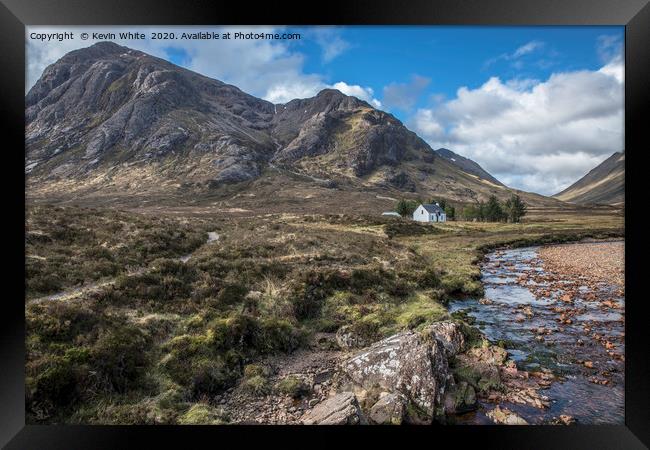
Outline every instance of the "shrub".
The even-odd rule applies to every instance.
[[[193,405],[187,412],[178,419],[178,423],[182,425],[219,425],[228,423],[228,416],[222,409],[218,409],[204,403],[198,403]]]
[[[271,391],[271,389],[268,380],[264,376],[258,375],[252,376],[254,377],[244,379],[242,383],[242,389],[243,391],[253,395],[258,396],[268,395]]]
[[[138,383],[147,368],[148,362],[146,354],[146,349],[149,344],[148,340],[139,328],[129,325],[118,325],[106,330],[101,334],[92,349],[92,365],[111,387],[118,392],[125,392]]]
[[[251,378],[256,376],[260,376],[267,377],[271,375],[271,371],[269,367],[255,364],[249,364],[244,367],[244,378]]]
[[[26,396],[28,412],[41,418],[47,418],[59,408],[68,406],[74,402],[78,396],[77,385],[78,378],[82,375],[82,369],[77,369],[70,359],[57,356],[46,356],[36,363],[27,364],[26,391]]]
[[[310,388],[302,379],[294,375],[290,375],[285,377],[276,384],[276,389],[280,392],[293,398],[299,398],[306,395],[310,392]]]
[[[248,288],[240,284],[227,284],[222,287],[217,296],[217,299],[220,305],[233,305],[238,304],[243,302],[245,297],[248,292]]]

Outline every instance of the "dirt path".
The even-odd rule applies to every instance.
[[[263,395],[247,392],[245,382],[226,391],[213,400],[228,413],[230,423],[249,424],[298,424],[304,413],[327,398],[332,387],[332,379],[339,363],[345,352],[334,348],[335,336],[330,333],[318,333],[308,347],[289,354],[282,354],[266,357],[255,364],[267,368],[271,373],[268,377],[268,393]],[[300,378],[306,387],[306,391],[300,396],[295,398],[277,391],[276,384],[287,377]]]
[[[28,300],[29,303],[37,303],[49,301],[63,301],[76,299],[90,294],[99,292],[104,288],[115,284],[117,277],[102,280],[67,289],[61,292]],[[130,270],[125,274],[128,277],[144,274],[147,268],[141,267],[136,269]],[[205,245],[215,241],[218,241],[220,237],[216,232],[212,231],[207,233],[208,237]],[[184,263],[188,261],[196,251],[203,247],[199,247],[192,253],[178,258],[178,260]]]

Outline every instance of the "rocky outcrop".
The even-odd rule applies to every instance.
[[[343,372],[355,389],[379,389],[385,392],[402,394],[407,400],[409,407],[409,419],[413,421],[432,421],[444,393],[449,373],[448,366],[443,344],[436,338],[412,331],[400,333],[375,343],[368,348],[344,362],[342,368]]]
[[[448,357],[454,356],[463,350],[465,345],[465,340],[458,324],[450,321],[440,321],[442,322],[437,322],[429,326],[425,329],[425,333],[433,336],[441,342]]]
[[[343,392],[334,395],[316,406],[305,414],[301,421],[307,425],[352,425],[363,424],[366,422],[360,408],[357,400],[354,394],[350,392]]]

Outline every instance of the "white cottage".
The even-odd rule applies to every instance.
[[[446,215],[443,209],[437,204],[422,204],[414,211],[413,216],[413,220],[423,222],[446,222]]]

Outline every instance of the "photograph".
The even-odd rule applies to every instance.
[[[625,425],[626,350],[625,27],[621,25],[560,26],[350,25],[331,26],[25,25],[24,158],[25,196],[25,422],[29,425],[537,425]]]

